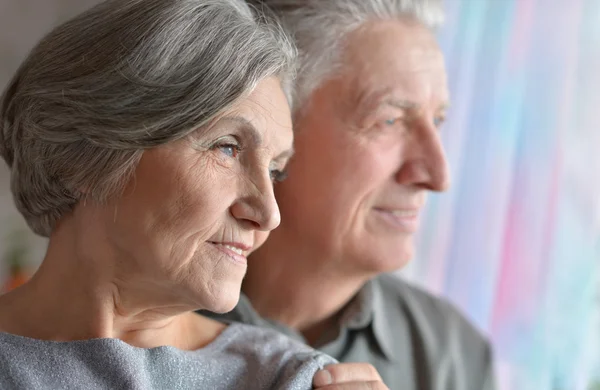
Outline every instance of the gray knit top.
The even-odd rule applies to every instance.
[[[0,390],[22,389],[32,390],[41,389],[145,389],[292,389],[307,390],[312,389],[312,379],[316,371],[335,360],[300,343],[292,340],[276,332],[247,325],[231,324],[210,345],[195,351],[185,351],[166,346],[147,349],[134,347],[118,339],[94,339],[79,341],[62,342],[38,340],[0,332]]]

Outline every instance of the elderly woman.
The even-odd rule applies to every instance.
[[[49,237],[49,247],[40,269],[27,284],[0,298],[0,389],[115,388],[205,389],[278,388],[310,389],[315,371],[334,360],[272,332],[243,325],[228,326],[193,313],[198,308],[219,312],[231,310],[238,301],[241,282],[246,270],[246,256],[253,246],[256,232],[268,232],[279,224],[279,214],[273,193],[273,182],[283,178],[293,139],[286,94],[294,58],[294,48],[279,28],[254,15],[247,5],[237,0],[113,0],[101,4],[54,30],[38,44],[18,71],[2,98],[0,117],[0,152],[11,169],[12,190],[17,207],[35,233]]]

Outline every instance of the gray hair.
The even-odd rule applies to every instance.
[[[101,202],[122,191],[135,169],[144,150],[185,137],[208,123],[252,91],[262,79],[273,76],[281,78],[283,88],[289,92],[295,65],[295,48],[282,29],[271,20],[254,12],[241,0],[108,0],[53,30],[32,51],[9,84],[0,101],[0,153],[11,169],[11,189],[18,209],[34,232],[43,236],[49,236],[58,220],[86,195]]]
[[[443,23],[444,15],[442,0],[248,0],[255,4],[266,5],[280,18],[284,26],[295,39],[299,52],[299,68],[294,91],[294,109],[296,113],[301,110],[314,90],[340,70],[341,65],[341,55],[346,36],[364,24],[374,20],[384,20],[408,18],[415,20],[433,30],[437,28]]]

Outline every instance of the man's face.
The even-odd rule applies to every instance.
[[[438,131],[448,103],[448,91],[443,57],[432,33],[422,25],[409,21],[387,21],[368,24],[351,34],[342,58],[344,66],[340,76],[323,84],[312,96],[295,124],[296,130],[295,155],[289,166],[289,179],[276,186],[276,196],[280,205],[283,231],[296,237],[300,245],[319,255],[334,259],[334,266],[352,272],[383,272],[401,268],[413,255],[413,236],[419,225],[419,217],[428,191],[444,191],[449,185],[446,160]],[[275,230],[273,240],[279,235]]]

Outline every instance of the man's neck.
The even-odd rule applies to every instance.
[[[278,237],[277,241],[268,239],[266,244],[254,253],[249,260],[252,265],[249,269],[243,285],[243,292],[247,295],[256,311],[263,317],[278,321],[303,334],[312,346],[325,334],[334,330],[338,325],[339,315],[342,309],[348,304],[371,276],[355,275],[343,272],[342,262],[338,259],[323,256],[319,257],[304,248],[300,248],[295,244],[288,244]]]

